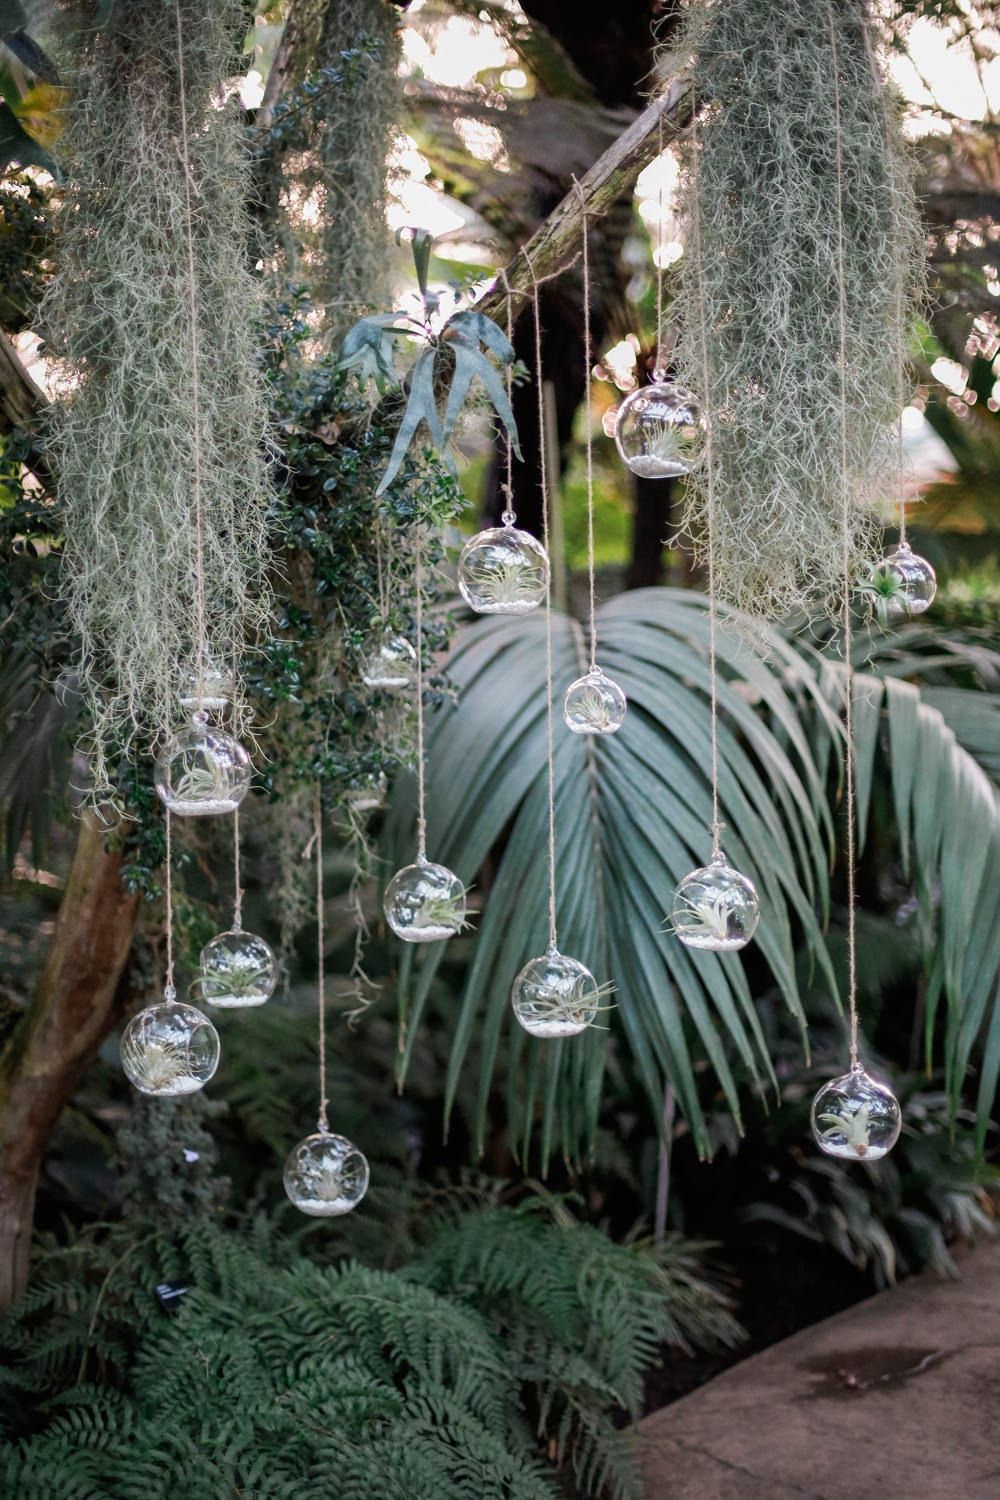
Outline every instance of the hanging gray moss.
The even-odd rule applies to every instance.
[[[910,314],[922,274],[923,239],[894,106],[885,99],[868,32],[867,6],[858,0],[695,0],[685,34],[701,108],[698,128],[701,271],[691,255],[692,165],[689,148],[682,206],[689,228],[678,311],[678,370],[683,383],[702,391],[698,283],[701,279],[708,338],[716,484],[716,573],[718,595],[754,615],[779,618],[799,608],[833,604],[842,588],[843,562],[838,290],[837,160],[831,10],[835,28],[840,98],[847,323],[848,479],[853,499],[851,553],[855,569],[863,573],[876,555],[879,518],[894,493],[900,380]],[[705,536],[705,474],[688,484],[687,529],[702,550]]]
[[[195,642],[197,550],[193,503],[195,436],[184,165],[181,152],[176,12],[174,0],[117,0],[101,30],[83,33],[61,147],[67,187],[54,253],[56,271],[40,313],[48,348],[60,363],[51,445],[67,522],[62,587],[80,645],[79,664],[91,730],[87,742],[95,796],[107,795],[110,762],[178,717],[177,688],[192,664]],[[189,137],[200,384],[201,494],[207,644],[211,653],[228,662],[236,640],[250,639],[269,611],[265,577],[265,415],[255,356],[256,288],[248,270],[248,166],[238,103],[222,104],[222,85],[235,72],[243,15],[239,0],[179,0]]]

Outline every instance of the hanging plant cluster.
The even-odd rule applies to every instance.
[[[844,341],[847,399],[847,464],[853,497],[848,538],[852,576],[867,579],[878,559],[879,522],[896,481],[892,430],[898,417],[899,377],[906,358],[913,295],[923,272],[923,238],[899,128],[876,65],[866,0],[793,0],[776,8],[768,0],[694,1],[681,44],[693,57],[692,89],[702,111],[699,179],[702,251],[697,267],[685,256],[678,307],[677,377],[713,411],[716,497],[717,594],[751,615],[780,619],[805,608],[838,608],[842,570],[838,268],[838,212],[843,220]],[[687,490],[687,528],[704,553],[707,499],[704,468],[694,468]],[[693,280],[698,280],[712,355],[709,390],[701,390],[700,314]],[[837,125],[830,100],[835,49],[841,99],[842,192],[836,187]],[[690,223],[694,188],[689,154],[680,213]]]
[[[99,803],[110,800],[114,767],[133,745],[142,746],[176,721],[181,699],[207,709],[219,695],[208,683],[216,661],[229,662],[234,640],[252,639],[270,614],[264,547],[268,495],[263,387],[256,355],[255,289],[247,267],[249,168],[238,102],[224,102],[220,82],[230,73],[244,17],[238,0],[205,7],[194,0],[115,0],[100,26],[83,35],[80,66],[70,91],[59,163],[75,187],[59,219],[59,260],[39,317],[59,383],[51,446],[66,517],[62,588],[78,648],[77,672],[86,722],[90,793]],[[217,759],[217,747],[187,735],[177,747],[177,766],[160,765],[191,788],[218,776],[215,800],[235,803],[246,766]]]

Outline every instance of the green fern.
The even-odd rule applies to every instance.
[[[439,1223],[428,1246],[402,1272],[310,1262],[268,1221],[258,1220],[237,1235],[202,1219],[176,1225],[171,1235],[121,1226],[88,1235],[46,1255],[28,1295],[0,1328],[5,1443],[0,1443],[0,1492],[28,1500],[174,1500],[177,1495],[237,1493],[319,1500],[558,1500],[571,1484],[580,1496],[627,1500],[639,1493],[630,1437],[613,1426],[612,1409],[638,1412],[643,1376],[664,1341],[732,1339],[737,1332],[719,1295],[699,1274],[698,1248],[670,1238],[662,1247],[616,1245],[556,1207],[555,1216],[535,1210],[487,1207]],[[190,1286],[176,1317],[157,1307],[155,1286],[166,1279]]]

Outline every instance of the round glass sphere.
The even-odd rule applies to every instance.
[[[345,1137],[325,1131],[320,1131],[303,1139],[288,1155],[283,1172],[283,1181],[286,1193],[294,1206],[307,1215],[319,1217],[334,1217],[349,1213],[362,1200],[368,1188],[370,1175],[368,1162],[364,1154]]]
[[[388,789],[387,777],[382,773],[373,773],[346,790],[344,800],[347,806],[356,811],[366,811],[378,808],[384,805]]]
[[[226,707],[233,693],[233,679],[229,668],[206,650],[203,654],[201,673],[193,664],[184,675],[179,700],[181,706],[190,710],[220,710]]]
[[[403,636],[388,632],[362,655],[360,663],[360,674],[362,682],[368,687],[384,689],[396,689],[408,687],[415,681],[417,664],[416,652],[412,644]]]
[[[122,1066],[131,1083],[142,1093],[157,1096],[177,1096],[198,1092],[215,1073],[220,1058],[220,1042],[216,1029],[204,1014],[194,1006],[176,1001],[173,990],[166,989],[163,1001],[145,1008],[131,1018],[123,1033],[120,1050]]]
[[[536,608],[544,599],[549,577],[548,557],[542,544],[530,533],[511,525],[483,530],[467,542],[459,558],[458,583],[462,596],[474,611],[481,614],[523,615]]]
[[[466,925],[466,889],[459,877],[442,865],[419,860],[399,870],[387,884],[384,900],[384,912],[389,926],[396,935],[407,942],[429,942],[451,937]]]
[[[184,816],[204,816],[232,812],[239,806],[251,785],[252,767],[247,751],[236,739],[221,729],[209,727],[204,713],[196,713],[187,727],[165,742],[156,760],[155,775],[156,791],[164,805],[171,813]]]
[[[271,948],[262,938],[241,930],[232,930],[216,935],[200,952],[200,973],[196,981],[199,999],[218,1007],[253,1007],[265,1003],[273,994],[277,980],[277,961]]]
[[[572,683],[565,692],[563,703],[563,718],[573,733],[601,735],[614,733],[623,725],[627,710],[627,698],[624,691],[598,667]]]
[[[753,883],[729,865],[721,851],[714,855],[709,865],[695,870],[681,881],[674,894],[671,913],[671,927],[680,941],[691,948],[721,952],[738,950],[750,942],[758,925],[760,913],[759,899]]]
[[[811,1107],[811,1125],[817,1144],[825,1154],[843,1159],[873,1161],[885,1156],[892,1148],[899,1137],[902,1121],[900,1105],[889,1088],[873,1079],[858,1063],[850,1072],[827,1083],[816,1094]]]
[[[927,560],[913,552],[905,542],[889,552],[873,572],[871,589],[877,614],[883,623],[923,614],[930,606],[936,594],[937,584],[935,571]]]
[[[563,955],[553,945],[544,956],[530,960],[518,974],[512,987],[511,1004],[519,1025],[532,1036],[551,1039],[576,1035],[586,1029],[594,1020],[599,1007],[601,992],[592,973],[579,961]]]
[[[687,474],[700,462],[704,443],[704,421],[698,400],[693,394],[669,380],[657,380],[631,392],[618,408],[615,424],[615,440],[620,456],[629,468],[640,477],[652,479],[676,478]]]

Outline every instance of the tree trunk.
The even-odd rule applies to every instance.
[[[39,1169],[56,1122],[125,1005],[120,983],[133,935],[139,898],[123,891],[120,876],[123,853],[105,849],[106,833],[89,813],[83,820],[47,958],[32,1002],[0,1054],[0,1307],[19,1298],[26,1285],[36,1186]]]

